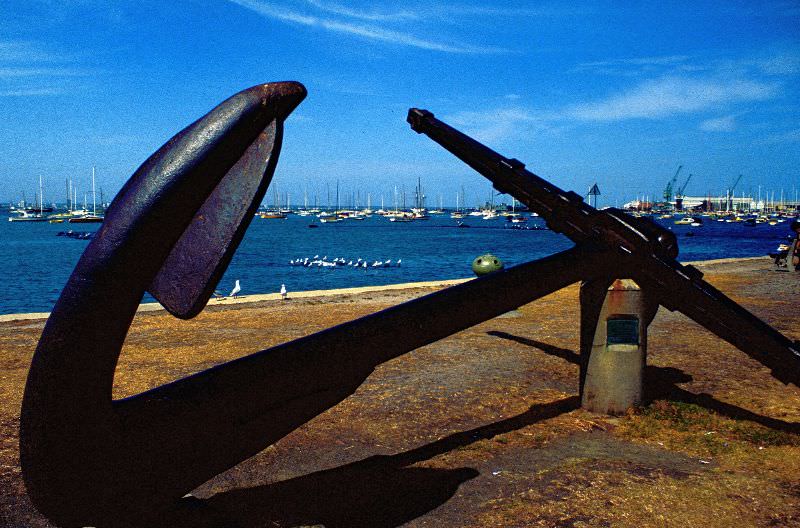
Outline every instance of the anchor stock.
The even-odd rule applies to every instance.
[[[800,343],[793,342],[749,312],[702,279],[702,273],[690,266],[684,266],[677,261],[678,245],[674,235],[648,219],[634,218],[617,209],[596,210],[573,192],[566,192],[528,171],[520,161],[506,158],[439,120],[426,110],[411,108],[407,119],[414,131],[427,135],[492,182],[497,191],[510,194],[544,218],[553,230],[564,234],[578,244],[586,244],[615,253],[616,278],[631,277],[649,291],[661,305],[686,315],[771,369],[773,376],[783,382],[800,385]]]

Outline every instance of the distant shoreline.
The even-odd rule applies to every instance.
[[[288,299],[343,295],[418,288],[431,288],[458,285],[474,278],[463,278],[461,279],[453,279],[403,283],[371,286],[288,292]],[[238,304],[280,300],[280,293],[247,294],[234,298],[210,299],[207,306],[227,306]],[[0,315],[0,323],[25,320],[39,320],[48,318],[51,312],[35,312]],[[753,257],[739,257],[716,259],[701,261],[684,262],[685,265],[711,265],[762,259],[770,257],[764,256],[757,256]],[[165,310],[158,302],[140,304],[137,313]]]

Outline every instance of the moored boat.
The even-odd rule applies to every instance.
[[[17,210],[17,216],[12,216],[7,219],[11,222],[42,222],[48,219],[41,214],[31,214],[26,211],[22,210]]]
[[[93,214],[89,214],[85,215],[72,217],[68,219],[68,223],[103,223],[104,217],[99,215]]]
[[[284,219],[288,217],[284,214],[280,211],[267,211],[259,213],[259,217],[263,219]]]

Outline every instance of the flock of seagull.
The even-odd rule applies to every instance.
[[[400,267],[403,259],[398,259],[395,263],[391,258],[381,262],[377,260],[370,262],[359,258],[355,260],[350,260],[343,258],[334,258],[329,261],[327,256],[320,257],[318,254],[312,257],[293,259],[288,262],[290,266],[335,268],[336,267],[346,267],[366,269],[375,268]]]
[[[313,267],[326,268],[346,267],[362,269],[366,270],[376,268],[400,267],[402,264],[402,259],[398,259],[395,263],[391,258],[384,261],[374,261],[370,262],[359,258],[355,260],[349,260],[342,258],[335,258],[329,261],[327,256],[320,257],[316,254],[314,257],[293,259],[288,262],[292,266],[299,266],[309,268]],[[239,279],[235,279],[235,284],[231,292],[226,297],[220,289],[213,292],[213,296],[218,300],[222,300],[228,297],[237,298],[242,289]],[[281,284],[280,292],[282,299],[287,299],[287,290],[285,285]]]

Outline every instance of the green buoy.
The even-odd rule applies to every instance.
[[[485,254],[477,257],[472,263],[472,270],[477,276],[481,276],[504,269],[504,263],[497,257],[491,254]]]

